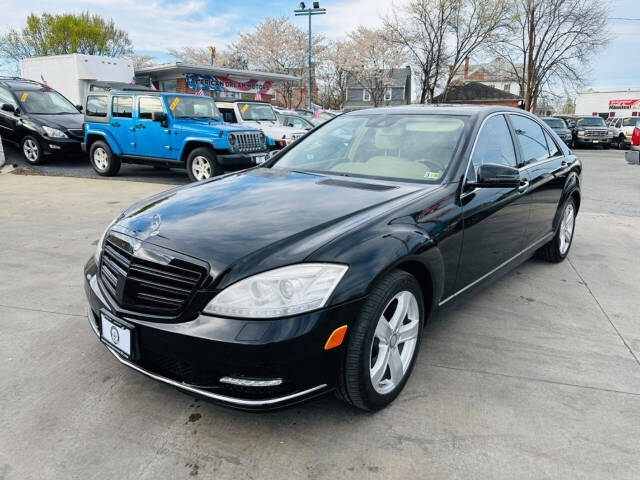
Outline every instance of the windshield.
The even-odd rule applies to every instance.
[[[276,116],[270,104],[250,103],[238,103],[237,105],[243,120],[252,121],[276,121]]]
[[[553,119],[543,119],[543,120],[547,125],[553,129],[565,129],[567,128],[565,122],[561,119],[555,118],[551,118]]]
[[[56,91],[50,90],[29,90],[25,91],[17,91],[16,94],[25,112],[35,114],[79,114],[79,112],[73,104]]]
[[[439,182],[452,160],[466,121],[461,117],[434,115],[368,115],[341,117],[327,124],[312,134],[300,140],[274,164],[273,168],[308,171],[351,176],[390,178],[414,181]]]
[[[167,95],[166,102],[174,118],[204,118],[217,119],[221,118],[221,114],[214,102],[210,97],[202,96],[175,96]]]
[[[602,127],[606,126],[603,119],[600,117],[588,117],[584,118],[578,118],[577,121],[577,125],[582,126],[591,126]]]
[[[640,118],[636,117],[632,118],[625,118],[622,123],[623,126],[625,127],[634,126],[634,127],[638,125],[638,120],[640,120]]]

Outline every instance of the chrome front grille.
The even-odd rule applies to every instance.
[[[265,150],[265,143],[263,139],[264,137],[261,132],[243,132],[237,133],[233,132],[236,139],[236,150],[239,152],[256,152]]]
[[[204,268],[173,257],[168,264],[160,263],[134,256],[127,243],[116,237],[109,237],[105,242],[101,260],[100,275],[103,286],[118,306],[130,311],[167,316],[177,316],[186,306],[204,277],[205,273]]]
[[[606,130],[601,130],[585,129],[585,133],[584,136],[587,137],[594,138],[607,137],[608,131]]]

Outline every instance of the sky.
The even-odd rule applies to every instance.
[[[113,18],[118,27],[127,30],[137,53],[152,55],[159,61],[171,61],[165,49],[187,46],[204,47],[212,44],[220,51],[227,44],[236,40],[239,33],[251,31],[252,27],[266,17],[285,15],[302,28],[307,28],[307,17],[294,17],[293,12],[299,1],[265,0],[258,1],[240,0],[223,1],[210,0],[0,0],[0,9],[3,13],[0,19],[0,33],[4,33],[8,28],[21,28],[24,24],[26,15],[31,12],[77,12],[83,10]],[[610,4],[610,44],[596,55],[588,72],[586,86],[597,88],[640,88],[640,57],[637,53],[637,46],[640,40],[640,0],[608,0]],[[331,39],[344,38],[347,32],[359,25],[374,27],[380,25],[380,15],[388,12],[392,5],[391,0],[321,0],[321,7],[327,8],[327,15],[313,16],[313,29]],[[394,0],[393,5],[401,5],[409,0]],[[639,19],[635,21],[613,19],[618,17]]]

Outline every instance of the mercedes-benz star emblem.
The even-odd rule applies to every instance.
[[[116,327],[114,326],[112,326],[110,330],[111,340],[112,338],[113,343],[117,345],[119,341],[119,333]]]
[[[161,222],[162,220],[160,215],[158,214],[154,214],[151,221],[151,235],[156,235],[159,233]]]

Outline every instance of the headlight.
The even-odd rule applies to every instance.
[[[42,127],[44,131],[46,136],[53,138],[68,138],[66,134],[60,130],[58,129],[45,126]]]
[[[346,265],[306,263],[288,266],[261,273],[242,280],[228,287],[211,300],[203,311],[209,314],[248,318],[272,318],[286,316],[314,310],[324,306],[338,283],[348,269]]]
[[[101,236],[98,242],[96,250],[94,253],[94,259],[97,266],[99,263],[103,249],[104,245],[104,241],[109,231],[113,226],[116,222],[122,218],[122,213],[108,225]]]
[[[583,136],[585,132],[582,130],[580,131],[578,131],[577,134],[579,136]]]
[[[235,145],[236,141],[235,135],[233,133],[229,133],[227,137],[228,142],[231,147],[232,147]]]

